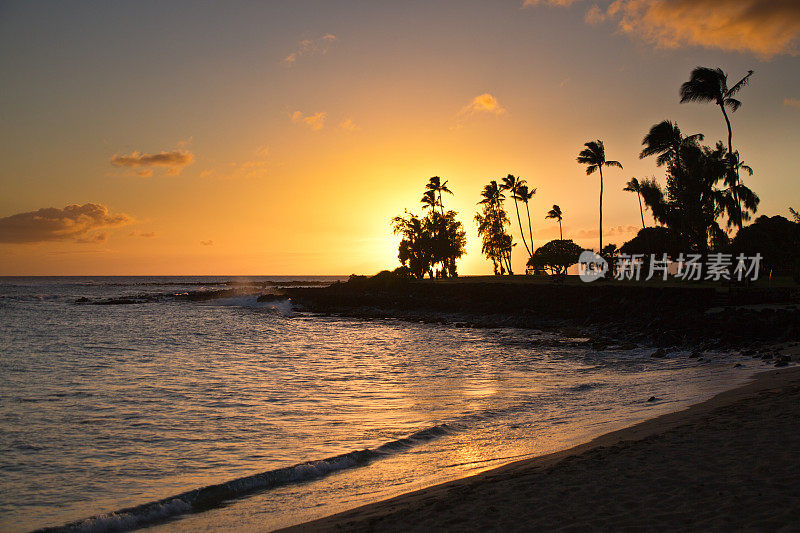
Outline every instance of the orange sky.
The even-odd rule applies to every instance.
[[[733,115],[734,143],[756,173],[745,182],[762,197],[759,214],[788,214],[788,206],[800,207],[800,186],[789,159],[800,139],[800,64],[797,56],[800,16],[798,3],[778,1],[765,8],[753,0],[599,2],[529,0],[488,2],[309,2],[209,5],[172,3],[51,5],[25,1],[0,7],[0,67],[5,87],[0,103],[0,275],[203,274],[330,274],[371,273],[398,265],[389,219],[406,208],[420,212],[419,199],[429,175],[443,176],[455,194],[445,204],[459,213],[468,235],[468,253],[459,264],[461,274],[490,274],[492,265],[482,257],[473,219],[483,184],[512,172],[539,189],[531,205],[536,247],[558,235],[557,225],[543,216],[555,202],[563,209],[565,238],[596,247],[598,181],[574,161],[584,141],[604,139],[608,156],[625,167],[606,171],[605,241],[621,244],[639,230],[638,202],[621,188],[630,177],[664,176],[652,160],[638,160],[641,139],[651,125],[669,117],[687,133],[704,132],[708,144],[727,136],[722,116],[714,105],[678,104],[678,88],[695,65],[720,66],[738,80],[751,67],[757,74],[740,96],[745,105]],[[521,241],[514,254],[515,269],[524,271],[525,253]]]

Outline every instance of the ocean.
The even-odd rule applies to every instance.
[[[674,352],[664,359],[648,357],[653,348],[595,350],[577,340],[535,330],[357,319],[310,314],[282,299],[258,302],[256,293],[285,286],[335,282],[339,277],[0,277],[0,531],[24,531],[70,524],[83,531],[113,531],[146,527],[176,531],[215,529],[265,530],[296,523],[577,444],[598,435],[695,403],[739,384],[763,364],[759,361],[722,354],[708,354],[699,361]]]

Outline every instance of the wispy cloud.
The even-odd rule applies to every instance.
[[[268,146],[264,145],[253,149],[252,158],[242,161],[232,161],[226,166],[221,169],[217,168],[210,168],[203,170],[200,174],[201,178],[215,177],[222,179],[255,179],[265,177],[268,173],[270,163],[269,158],[270,154],[270,150]]]
[[[157,233],[153,232],[137,232],[135,231],[128,234],[129,237],[151,238],[157,237]]]
[[[794,98],[785,98],[783,102],[784,107],[785,106],[794,107],[800,109],[800,99]]]
[[[327,112],[318,112],[312,115],[304,115],[302,112],[298,110],[291,115],[291,119],[293,123],[304,124],[314,131],[317,131],[322,129],[327,118]]]
[[[560,6],[568,6],[576,2],[582,0],[524,0],[522,7],[530,7],[539,5]]]
[[[203,240],[205,241],[200,241],[200,244],[203,246],[212,246],[214,245],[214,241],[212,240]]]
[[[488,93],[485,93],[473,98],[470,102],[460,110],[459,115],[466,116],[478,113],[485,113],[499,115],[505,113],[506,111],[494,96]]]
[[[194,154],[186,150],[173,150],[151,154],[135,151],[127,155],[122,155],[116,154],[109,160],[113,166],[135,169],[137,174],[142,177],[148,177],[152,176],[154,167],[166,167],[168,175],[178,175],[184,167],[190,164],[194,161]]]
[[[615,0],[605,9],[594,3],[588,10],[585,18],[588,23],[595,24],[610,20],[616,22],[620,31],[657,47],[670,49],[692,46],[751,53],[762,59],[767,59],[784,54],[797,55],[800,38],[800,0]],[[523,6],[548,5],[568,6],[578,0],[526,0]]]
[[[333,34],[326,34],[318,38],[303,40],[298,43],[298,48],[283,59],[283,63],[288,66],[292,66],[299,58],[305,56],[322,55],[326,54],[330,47],[337,39]]]
[[[86,244],[103,244],[107,242],[109,237],[109,232],[105,231],[102,231],[97,233],[89,235],[85,237],[77,238],[75,242]]]
[[[347,118],[341,122],[339,126],[341,129],[350,132],[355,131],[360,128],[354,123],[354,122],[351,118]]]
[[[108,237],[107,232],[91,233],[101,229],[121,226],[134,221],[129,215],[121,213],[114,214],[105,206],[101,204],[88,203],[81,205],[73,204],[62,208],[43,208],[36,211],[26,212],[0,218],[0,243],[31,243],[70,240],[83,243],[94,243],[105,242]]]

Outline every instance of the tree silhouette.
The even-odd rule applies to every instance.
[[[402,265],[416,278],[423,278],[426,273],[433,279],[434,269],[438,265],[436,276],[457,277],[456,260],[465,254],[466,235],[454,211],[440,212],[435,208],[441,205],[441,192],[453,193],[446,187],[446,183],[440,183],[439,178],[431,178],[420,201],[424,209],[428,210],[426,217],[419,217],[407,211],[403,215],[394,217],[391,222],[394,233],[401,236],[398,252],[398,258]]]
[[[792,208],[790,206],[789,210],[794,218],[796,223],[800,223],[800,213]]]
[[[435,191],[430,190],[426,190],[422,197],[420,201],[424,209],[428,208],[429,209],[434,210],[438,204]]]
[[[693,143],[704,140],[703,134],[696,134],[684,137],[676,123],[665,120],[653,126],[642,141],[643,149],[639,155],[640,159],[654,155],[658,156],[656,160],[658,166],[671,163],[676,165],[680,170],[680,150],[683,145],[687,143]]]
[[[518,206],[518,201],[522,199],[520,188],[524,186],[527,193],[527,187],[526,182],[518,177],[508,174],[506,177],[502,178],[502,183],[499,187],[503,190],[509,191],[514,202],[517,217],[523,243],[530,258],[532,255],[531,247],[528,246],[521,223],[521,219]]]
[[[732,128],[726,107],[735,112],[742,104],[738,99],[732,98],[747,84],[754,71],[750,69],[747,74],[732,87],[728,88],[727,79],[727,74],[719,68],[713,69],[706,67],[697,67],[691,72],[689,81],[683,83],[680,89],[681,103],[691,102],[714,103],[720,107],[727,126],[728,134],[728,154],[733,158],[734,151],[732,147]],[[738,226],[742,228],[742,218],[738,216],[736,222]],[[736,172],[733,163],[730,171]],[[738,186],[738,173],[735,178]],[[736,211],[741,214],[740,206]],[[738,206],[739,198],[735,197]]]
[[[532,231],[532,226],[530,213],[529,202],[536,193],[538,189],[534,188],[530,190],[526,184],[521,184],[518,189],[518,199],[524,202],[526,207],[526,211],[528,220],[530,244],[532,250],[534,246]]]
[[[434,195],[438,196],[438,204],[441,208],[442,215],[444,215],[444,208],[442,198],[442,192],[448,193],[452,195],[452,191],[447,187],[447,179],[443,183],[438,175],[433,177],[429,178],[429,182],[426,186],[427,191],[432,191]]]
[[[560,236],[560,240],[563,240],[562,220],[563,216],[561,209],[558,205],[554,204],[552,209],[548,212],[545,218],[548,219],[557,219],[559,224]]]
[[[506,211],[503,207],[504,195],[501,188],[496,181],[492,180],[488,185],[484,186],[481,194],[482,200],[477,204],[482,206],[482,213],[478,213],[475,217],[478,227],[478,233],[482,238],[482,253],[493,262],[494,273],[502,275],[507,271],[509,275],[513,275],[511,263],[511,253],[513,244],[511,235],[506,232],[506,226],[510,224]]]
[[[622,169],[622,165],[617,161],[607,161],[605,154],[603,140],[597,140],[585,143],[585,149],[582,150],[577,158],[578,163],[587,165],[586,172],[588,176],[598,170],[600,175],[599,230],[599,250],[603,250],[603,226],[602,222],[603,216],[602,202],[603,198],[603,175],[602,170],[603,166],[614,166]]]
[[[640,212],[643,229],[647,227],[646,226],[643,214],[643,210],[641,194],[641,187],[639,182],[637,178],[633,177],[627,182],[626,187],[622,190],[630,192],[636,192],[638,199],[640,208]]]
[[[535,251],[534,255],[528,260],[528,265],[534,269],[539,271],[544,270],[555,276],[566,274],[568,268],[578,262],[583,249],[571,240],[562,240],[553,240],[547,243]]]
[[[666,190],[655,182],[646,180],[640,183],[641,198],[650,207],[656,220],[670,228],[680,239],[684,248],[706,254],[710,246],[718,248],[728,243],[728,237],[719,225],[718,218],[725,215],[730,225],[731,220],[736,220],[740,208],[739,199],[747,210],[755,213],[759,201],[758,196],[741,183],[723,188],[717,187],[720,182],[727,184],[730,160],[722,143],[718,143],[714,149],[692,142],[683,144],[680,148],[681,168],[671,162],[668,166]]]

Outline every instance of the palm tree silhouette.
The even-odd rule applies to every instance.
[[[633,177],[627,182],[626,187],[622,190],[630,192],[636,192],[638,198],[640,209],[640,213],[643,226],[643,230],[646,226],[643,215],[643,209],[641,195],[641,187],[639,182],[637,178]]]
[[[735,112],[742,105],[740,101],[732,97],[747,85],[754,71],[750,69],[747,74],[732,87],[728,89],[727,80],[727,74],[719,68],[713,69],[706,67],[697,67],[690,73],[690,80],[682,84],[680,89],[681,103],[692,102],[712,102],[720,107],[728,129],[728,154],[733,158],[732,137],[732,126],[725,107],[730,108],[731,112]],[[740,229],[742,225],[741,216],[737,222]],[[737,204],[740,199],[736,198]],[[736,178],[738,182],[738,172]]]
[[[426,190],[422,197],[420,201],[424,209],[429,207],[433,211],[438,204],[436,197],[436,193],[432,190]]]
[[[482,250],[493,261],[495,273],[499,262],[501,276],[506,271],[513,276],[511,261],[511,250],[514,245],[511,235],[505,233],[504,226],[509,223],[506,213],[502,206],[504,199],[503,188],[495,180],[491,180],[489,184],[485,185],[481,193],[482,200],[477,204],[485,206],[484,215],[475,215],[479,226],[478,233],[484,236]]]
[[[440,177],[434,176],[429,178],[429,182],[426,186],[426,189],[433,192],[434,194],[438,195],[438,204],[441,208],[442,212],[442,215],[444,215],[444,210],[442,198],[442,192],[448,193],[452,195],[452,191],[447,188],[447,179],[443,183]]]
[[[656,162],[658,166],[673,162],[680,172],[681,167],[680,156],[680,148],[686,144],[704,140],[703,134],[696,134],[684,137],[677,123],[665,120],[653,126],[643,140],[642,144],[644,147],[639,156],[640,159],[654,155],[658,155]]]
[[[531,247],[528,246],[521,223],[521,219],[518,207],[518,201],[523,199],[520,193],[520,187],[524,186],[527,191],[527,186],[525,180],[522,180],[518,177],[508,174],[506,177],[502,178],[502,182],[501,189],[509,191],[512,197],[513,198],[523,243],[529,256],[532,257]]]
[[[603,213],[602,207],[603,191],[603,179],[602,166],[614,166],[623,169],[622,165],[617,161],[607,161],[605,154],[603,140],[598,140],[585,143],[585,149],[580,152],[577,158],[578,163],[587,165],[586,172],[588,176],[598,170],[600,175],[599,230],[599,241],[600,245],[599,250],[602,251],[603,247],[602,221]]]
[[[534,246],[532,232],[532,228],[529,204],[530,199],[536,194],[537,188],[529,189],[527,185],[523,183],[518,189],[518,194],[519,200],[525,203],[528,221],[531,251],[533,251],[535,247]]]
[[[562,220],[563,216],[561,209],[558,205],[554,204],[552,209],[548,212],[545,218],[548,219],[557,219],[559,224],[560,234],[560,240],[564,241],[563,240]]]

